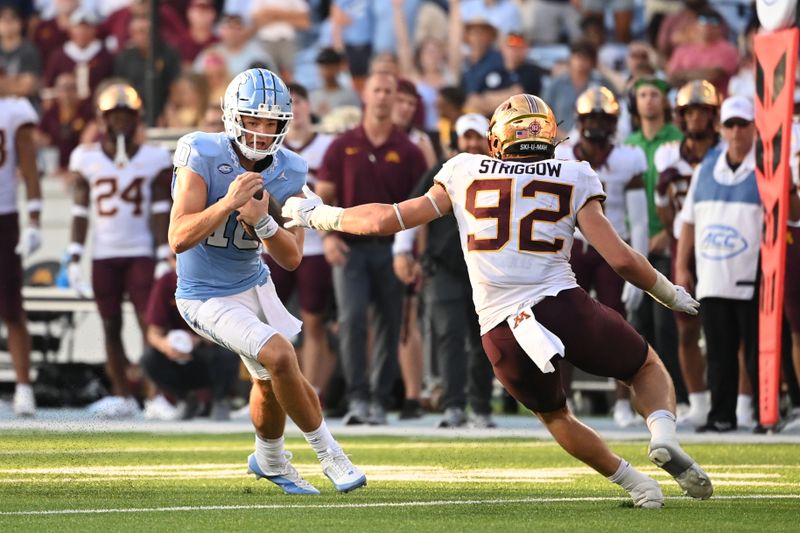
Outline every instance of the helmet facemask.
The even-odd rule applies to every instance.
[[[617,117],[613,115],[602,113],[592,113],[578,116],[581,138],[595,145],[610,145],[616,132],[617,124]]]

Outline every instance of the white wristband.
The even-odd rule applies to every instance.
[[[169,200],[160,200],[153,203],[151,209],[153,214],[158,214],[169,213],[171,208],[171,204]]]
[[[656,270],[657,278],[655,284],[647,292],[655,299],[664,305],[668,307],[674,304],[677,298],[677,292],[674,284],[669,281],[664,275],[657,271]]]
[[[392,249],[394,255],[410,254],[413,249],[418,227],[413,227],[395,234]]]
[[[268,239],[274,236],[278,231],[280,227],[271,215],[267,215],[258,222],[254,227],[256,235],[261,239]]]
[[[39,197],[35,199],[31,199],[27,201],[27,208],[28,212],[40,212],[42,209],[42,201]]]
[[[75,256],[73,255],[81,256],[84,250],[84,246],[77,242],[73,242],[68,245],[67,252],[70,256]]]
[[[167,244],[162,244],[157,247],[156,252],[156,256],[157,260],[161,261],[169,259],[171,257],[172,253],[170,246]]]
[[[89,214],[89,211],[87,206],[77,204],[73,204],[71,209],[71,213],[73,217],[87,218]]]

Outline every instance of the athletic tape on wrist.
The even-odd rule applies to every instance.
[[[83,205],[73,204],[71,209],[71,213],[73,217],[79,217],[84,218],[88,217],[89,213],[88,207]]]
[[[71,242],[68,246],[67,251],[70,256],[81,256],[84,250],[84,246],[77,242]]]
[[[151,209],[153,214],[158,214],[169,213],[171,208],[171,202],[168,200],[160,200],[153,203]]]
[[[41,212],[43,203],[41,199],[31,199],[27,201],[27,208],[28,212]]]
[[[171,257],[172,253],[170,246],[167,244],[162,244],[157,247],[156,252],[156,258],[160,261],[166,260]]]
[[[267,239],[273,237],[278,232],[279,226],[272,216],[267,215],[258,222],[254,227],[257,236],[261,239]]]

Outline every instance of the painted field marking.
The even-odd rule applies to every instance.
[[[497,499],[483,500],[445,500],[335,504],[279,504],[188,506],[137,508],[73,509],[26,511],[10,511],[0,512],[0,516],[39,516],[93,514],[181,512],[254,510],[335,509],[391,508],[448,506],[562,503],[609,502],[627,501],[622,497],[557,497],[547,498]],[[775,495],[742,495],[714,496],[711,501],[716,500],[800,500],[800,494],[777,494]],[[685,500],[685,497],[664,497],[668,500]]]

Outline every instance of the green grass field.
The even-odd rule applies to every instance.
[[[691,445],[686,447],[706,468],[715,483],[715,497],[703,502],[682,497],[675,482],[647,462],[644,443],[615,443],[613,449],[661,481],[668,500],[664,509],[653,511],[633,509],[625,493],[568,456],[551,442],[520,440],[474,440],[375,438],[346,438],[341,440],[353,460],[367,472],[369,486],[346,495],[335,493],[305,442],[297,438],[287,439],[297,468],[324,493],[316,497],[285,496],[269,482],[246,475],[245,459],[252,450],[252,434],[223,435],[104,434],[11,432],[0,435],[0,531],[226,531],[247,528],[275,531],[481,531],[491,528],[498,531],[788,531],[800,531],[800,455],[797,445]]]

